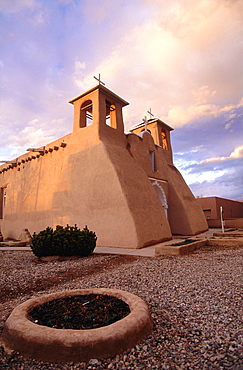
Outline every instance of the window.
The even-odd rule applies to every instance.
[[[117,128],[116,115],[116,109],[115,105],[110,102],[107,99],[106,101],[106,124],[111,127],[113,128]]]
[[[3,219],[4,214],[4,210],[6,198],[6,187],[2,187],[4,188],[0,188],[0,219]]]
[[[151,166],[153,172],[156,172],[157,171],[156,166],[155,156],[155,152],[151,150],[149,152],[150,156]]]
[[[93,116],[93,105],[91,100],[87,100],[81,105],[80,120],[80,127],[86,127],[92,124]]]
[[[206,219],[210,219],[211,217],[211,209],[204,209],[203,212],[204,210],[204,214],[206,218]]]

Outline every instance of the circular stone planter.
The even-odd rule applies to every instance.
[[[150,314],[147,305],[142,299],[135,295],[127,292],[115,289],[96,288],[94,289],[87,289],[64,291],[46,295],[28,300],[15,308],[8,318],[3,329],[2,338],[3,343],[6,350],[13,350],[21,354],[26,357],[44,361],[62,363],[72,362],[89,361],[92,357],[96,359],[110,357],[131,348],[144,338],[151,333],[153,326]],[[129,305],[130,312],[127,316],[116,322],[107,326],[86,330],[58,329],[43,326],[36,324],[28,319],[28,314],[34,307],[55,299],[86,294],[102,294],[115,297],[123,301]]]

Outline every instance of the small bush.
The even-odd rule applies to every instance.
[[[90,232],[86,225],[82,231],[75,225],[74,227],[67,225],[65,228],[59,225],[57,225],[55,230],[49,227],[42,231],[37,234],[35,232],[32,238],[32,243],[31,248],[33,252],[37,257],[52,256],[56,255],[61,256],[87,256],[91,254],[96,246],[96,242],[97,238],[95,233],[91,231]]]

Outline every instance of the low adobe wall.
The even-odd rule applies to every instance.
[[[207,239],[202,239],[198,240],[194,240],[196,241],[188,244],[180,245],[183,241],[182,241],[178,243],[171,244],[158,246],[155,248],[155,257],[157,257],[163,255],[181,256],[192,252],[195,250],[200,248],[206,245]]]
[[[213,235],[213,237],[228,238],[243,238],[243,230],[242,232],[238,230],[230,229],[230,230],[223,232],[215,232]]]
[[[235,247],[240,246],[238,247],[243,247],[243,238],[227,238],[225,237],[221,239],[208,239],[206,245],[211,246],[222,246],[231,247]]]
[[[241,238],[227,238],[225,237],[221,239],[201,239],[189,244],[181,245],[177,245],[181,243],[179,243],[164,245],[157,246],[155,249],[155,256],[157,257],[165,255],[178,256],[180,256],[188,254],[202,247],[207,246],[212,246],[239,247],[243,247],[243,237]]]
[[[228,228],[243,228],[243,218],[234,218],[230,219],[225,219],[225,227]],[[207,219],[208,224],[209,228],[221,228],[221,223],[220,219]]]

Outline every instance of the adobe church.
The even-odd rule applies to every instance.
[[[97,234],[97,246],[135,248],[140,248],[173,238],[171,234],[195,235],[208,229],[203,211],[179,172],[173,164],[170,134],[172,128],[160,120],[152,118],[133,128],[128,135],[124,133],[122,110],[128,103],[99,82],[99,84],[69,101],[74,107],[73,132],[43,147],[27,149],[27,153],[0,166],[0,228],[4,238],[13,238],[17,239],[23,229],[27,228],[31,234],[42,230],[49,226],[77,224],[81,229],[86,225]]]

